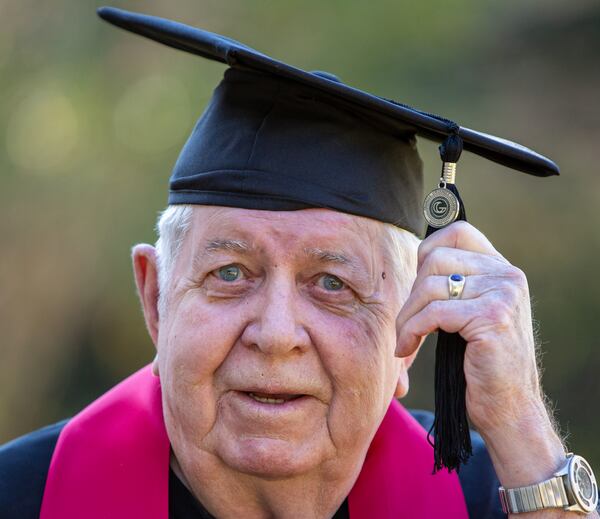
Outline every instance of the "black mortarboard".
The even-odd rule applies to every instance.
[[[178,49],[229,65],[206,110],[195,126],[176,163],[170,181],[169,204],[200,204],[271,210],[294,210],[312,207],[327,208],[391,223],[417,234],[421,233],[422,169],[415,143],[415,135],[441,142],[440,151],[444,166],[444,177],[439,189],[429,195],[425,215],[430,224],[427,235],[455,219],[465,219],[463,204],[454,185],[453,168],[463,149],[522,172],[542,177],[558,174],[558,167],[549,159],[518,144],[460,126],[449,120],[348,86],[329,73],[304,71],[273,59],[229,38],[164,19],[107,7],[98,9],[99,16],[112,24]],[[461,367],[465,346],[457,335],[440,332],[436,362],[436,467],[458,468],[468,456],[470,447],[464,402],[464,374]]]
[[[414,141],[414,134],[441,142],[457,130],[467,150],[509,167],[538,176],[558,174],[558,168],[552,161],[520,145],[457,125],[453,122],[359,90],[342,83],[333,75],[320,72],[307,72],[273,59],[229,38],[164,19],[103,6],[97,13],[108,22],[175,48],[228,64],[229,69],[181,153],[171,177],[169,203],[209,204],[272,210],[291,210],[312,207],[324,207],[392,223],[416,233],[421,234],[422,173]]]

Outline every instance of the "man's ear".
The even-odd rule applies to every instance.
[[[406,366],[405,359],[399,359],[402,364],[401,370],[399,374],[396,387],[394,393],[394,398],[403,398],[408,393],[409,387],[408,367]]]
[[[152,372],[154,376],[159,377],[160,377],[159,368],[158,353],[153,360],[152,365]]]
[[[426,337],[422,337],[418,347],[412,354],[406,357],[403,357],[396,359],[401,362],[401,368],[399,374],[397,383],[394,395],[395,398],[403,398],[408,393],[409,387],[409,380],[408,371],[415,359]]]
[[[156,348],[157,343],[159,324],[158,299],[159,295],[158,272],[157,257],[155,248],[147,244],[138,244],[132,248],[132,259],[137,289],[142,307],[147,328]]]

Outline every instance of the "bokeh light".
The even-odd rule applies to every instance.
[[[66,162],[70,159],[78,141],[78,132],[79,128],[76,110],[66,95],[57,87],[49,85],[38,87],[33,91],[20,103],[16,106],[8,122],[6,134],[6,144],[8,155],[14,162],[15,166],[26,171],[31,171],[42,174],[51,174],[65,170]]]
[[[126,89],[114,108],[114,123],[115,133],[118,140],[136,152],[151,155],[163,152],[181,142],[186,136],[188,128],[185,122],[190,119],[191,108],[189,96],[183,83],[171,77],[159,76],[149,76],[141,79]]]

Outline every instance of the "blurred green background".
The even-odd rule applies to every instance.
[[[96,2],[85,0],[0,0],[0,442],[72,414],[153,356],[134,290],[128,251],[138,241],[154,241],[153,221],[166,202],[167,178],[179,150],[224,70],[224,66],[173,50],[110,27],[95,17]],[[115,6],[176,19],[231,37],[299,67],[331,71],[350,84],[453,119],[464,125],[513,139],[552,157],[562,168],[561,178],[541,179],[519,174],[475,157],[462,155],[458,179],[470,218],[510,261],[528,274],[544,355],[544,383],[572,449],[586,456],[600,470],[600,448],[598,323],[600,303],[598,211],[600,207],[598,152],[600,140],[600,2],[572,0],[495,1],[489,0],[423,1],[285,0],[116,1]],[[414,367],[408,405],[432,408],[433,344],[430,340]],[[421,141],[428,187],[435,185],[440,167],[435,144]]]

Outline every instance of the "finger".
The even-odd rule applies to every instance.
[[[411,293],[399,313],[395,325],[400,326],[407,320],[422,309],[432,301],[439,300],[449,300],[449,287],[448,276],[437,276],[428,276],[415,283]],[[489,292],[495,290],[501,290],[510,283],[505,277],[493,275],[472,275],[465,277],[465,282],[460,299],[464,300],[476,298]]]
[[[488,255],[497,256],[504,259],[500,253],[496,250],[484,234],[467,222],[459,221],[437,231],[421,242],[418,251],[418,268],[431,251],[438,247],[444,247],[460,249]]]
[[[449,333],[456,333],[461,331],[475,316],[480,303],[478,298],[466,300],[437,300],[429,302],[422,310],[412,316],[401,325],[397,332],[397,344],[395,353],[396,357],[406,357],[415,352],[419,345],[422,337],[441,329]]]
[[[441,247],[437,247],[430,251],[418,270],[415,285],[419,283],[425,277],[434,275],[449,275],[456,273],[466,276],[487,274],[500,275],[507,273],[515,267],[506,262],[505,258],[453,248]]]

